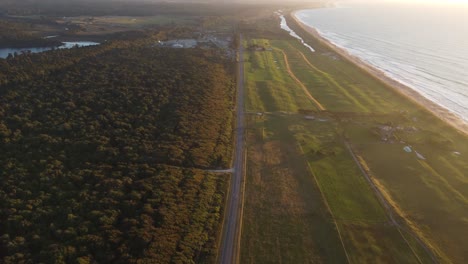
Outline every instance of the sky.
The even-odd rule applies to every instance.
[[[466,5],[468,8],[468,0],[99,0],[102,1],[111,1],[122,2],[126,1],[131,2],[191,2],[202,2],[223,3],[227,3],[231,2],[238,3],[284,3],[301,2],[306,3],[329,2],[350,2],[385,3],[393,3],[416,4],[420,5],[424,4],[451,5]],[[54,1],[73,2],[85,1],[89,2],[94,0],[56,0]],[[0,1],[9,1],[7,0],[0,0]],[[23,0],[15,0],[17,1],[25,1]],[[14,0],[8,0],[13,2]],[[34,0],[39,1],[41,0]]]
[[[360,2],[383,3],[392,3],[415,4],[426,4],[449,5],[454,5],[454,4],[458,5],[462,4],[464,5],[468,5],[468,0],[167,0],[165,1],[194,2],[198,2],[202,1],[207,2],[216,2],[220,3],[225,2],[225,3],[232,2],[236,2],[259,3],[281,3],[302,2],[306,3],[327,2]],[[144,0],[147,1],[162,1],[160,0]],[[129,0],[127,1],[131,1],[133,0]],[[139,1],[135,0],[134,1]]]
[[[453,4],[460,5],[458,4],[468,5],[468,0],[341,0],[336,2],[368,2],[377,3],[381,2],[386,3],[394,3],[413,4],[426,4],[447,5],[455,5]]]

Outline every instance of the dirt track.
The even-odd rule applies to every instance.
[[[290,67],[287,56],[283,50],[278,49],[283,55],[286,67],[288,72],[291,77],[292,78],[297,82],[309,99],[313,101],[313,102],[319,110],[323,111],[326,110],[324,106],[320,104],[320,102],[313,97],[310,93],[307,88],[302,81],[301,81],[295,76]]]

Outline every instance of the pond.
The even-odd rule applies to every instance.
[[[7,58],[9,53],[14,54],[15,52],[19,54],[22,52],[29,51],[33,53],[38,53],[50,50],[54,49],[52,48],[54,47],[38,47],[36,48],[0,48],[0,58]],[[62,42],[62,45],[54,48],[62,49],[68,49],[76,46],[81,47],[98,45],[101,43],[86,41],[78,41],[76,42]]]

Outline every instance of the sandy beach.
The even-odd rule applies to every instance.
[[[322,37],[317,31],[317,30],[301,22],[296,16],[296,11],[292,11],[291,16],[298,25],[311,35],[343,57],[370,74],[412,101],[426,109],[442,120],[466,135],[468,135],[468,124],[459,117],[448,110],[428,99],[413,89],[387,76],[381,71],[358,58],[351,55],[345,50],[336,46],[328,40]]]

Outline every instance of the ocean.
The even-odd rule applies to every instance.
[[[452,112],[468,123],[468,5],[427,5],[391,4],[342,4],[327,8],[301,10],[296,13],[296,17],[304,23],[316,29],[321,36],[327,39],[338,47],[344,49],[350,54],[385,73],[389,77],[417,91],[427,98]]]

